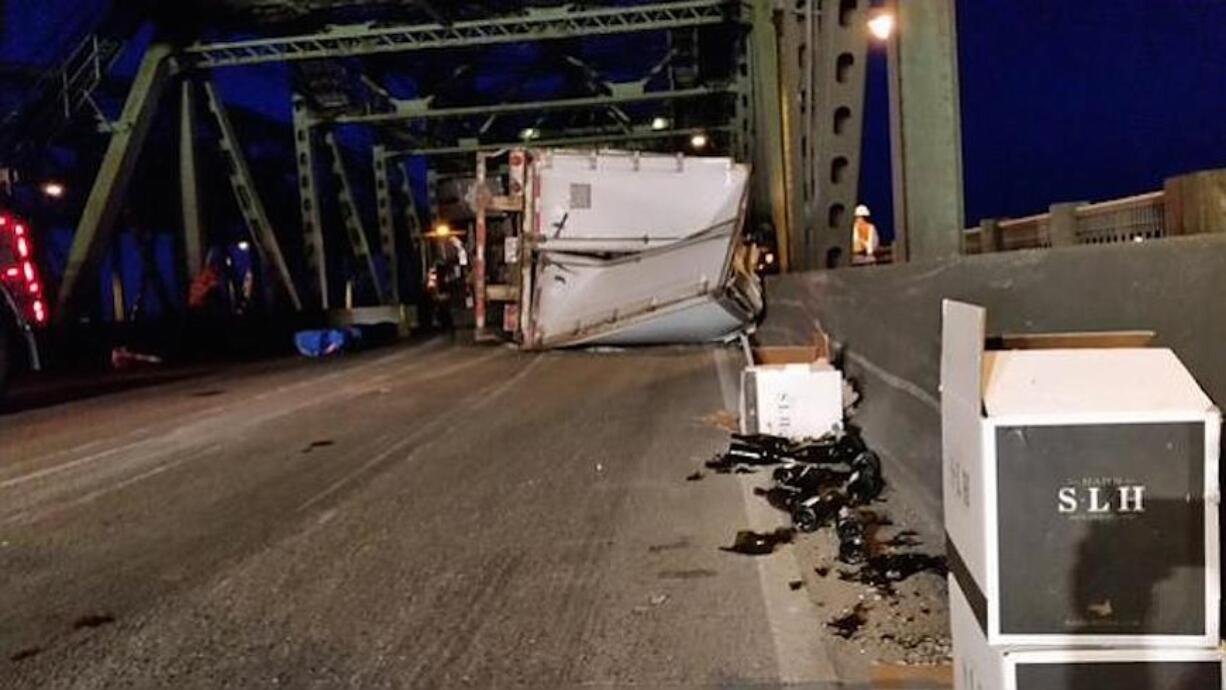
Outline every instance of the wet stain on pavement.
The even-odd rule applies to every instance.
[[[701,471],[697,471],[685,477],[686,481],[699,481],[703,479],[705,475]]]
[[[648,553],[656,553],[684,549],[689,547],[692,543],[689,538],[682,538],[674,542],[650,545],[648,548]]]
[[[661,571],[656,575],[660,579],[666,579],[687,580],[714,577],[718,574],[716,571],[709,569],[680,569],[678,570],[665,570]]]
[[[731,547],[719,547],[724,551],[746,555],[755,556],[770,555],[778,546],[792,543],[796,532],[791,528],[781,528],[765,534],[747,530],[743,530],[738,532]]]
[[[115,622],[115,618],[107,614],[90,614],[78,618],[73,624],[73,630],[91,629],[101,627]]]
[[[190,397],[199,398],[207,398],[220,396],[225,394],[226,391],[219,389],[211,389],[209,390],[205,390],[192,393]]]
[[[312,442],[302,450],[302,454],[308,454],[317,449],[330,447],[335,445],[335,441],[328,439],[318,440]]]
[[[911,530],[905,530],[900,532],[889,540],[882,542],[885,546],[897,548],[905,548],[918,546],[922,543],[918,538],[919,534]]]
[[[845,615],[829,621],[826,625],[833,631],[835,635],[844,639],[850,639],[855,636],[867,621],[866,615],[867,611],[866,607],[862,604],[857,604],[852,610]]]
[[[44,650],[38,647],[32,647],[24,649],[13,654],[9,657],[11,662],[17,663],[38,655]]]
[[[895,584],[902,582],[919,573],[928,572],[943,578],[948,571],[945,557],[914,553],[886,554],[871,557],[857,572],[839,572],[840,580],[852,581],[875,587],[885,593],[893,593]]]

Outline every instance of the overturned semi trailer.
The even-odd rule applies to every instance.
[[[763,308],[761,284],[742,240],[750,169],[727,158],[705,158],[624,152],[540,151],[528,155],[524,173],[525,211],[520,259],[518,341],[527,349],[579,346],[694,343],[725,339],[752,328]]]

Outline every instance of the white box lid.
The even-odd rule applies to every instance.
[[[990,416],[1036,415],[1122,414],[1200,415],[1212,410],[1214,405],[1173,352],[1164,348],[1003,350],[984,352],[982,390],[985,411]]]

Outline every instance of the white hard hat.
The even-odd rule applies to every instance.
[[[863,204],[859,204],[854,210],[854,216],[858,218],[866,218],[871,216],[870,208]]]

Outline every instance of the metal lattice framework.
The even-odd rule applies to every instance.
[[[380,150],[374,157],[380,225],[379,242],[382,258],[395,262],[396,216],[388,172],[392,161],[406,155],[445,156],[523,143],[508,140],[509,129],[519,126],[510,116],[560,111],[607,111],[614,121],[606,126],[575,125],[582,117],[567,117],[555,131],[533,144],[566,146],[647,143],[715,132],[742,147],[749,130],[741,121],[751,88],[749,72],[736,70],[729,83],[677,82],[670,77],[662,90],[647,90],[679,52],[675,50],[638,81],[609,81],[574,57],[567,60],[585,71],[592,93],[545,101],[433,107],[430,97],[398,102],[392,99],[318,113],[311,104],[312,90],[294,98],[294,127],[306,273],[314,284],[300,286],[313,306],[330,307],[317,163],[315,126],[332,135],[336,125],[379,126],[386,145],[409,146],[409,151]],[[151,121],[163,83],[171,72],[378,55],[653,32],[683,32],[740,22],[744,11],[736,0],[658,0],[646,5],[531,9],[519,14],[450,22],[392,26],[369,23],[340,26],[311,34],[203,44],[146,55],[143,70],[160,78],[135,80],[120,123]],[[107,239],[143,142],[143,128],[118,126],[111,132],[112,140],[74,242],[73,255],[60,296],[61,304],[71,299],[83,272]],[[376,274],[372,249],[360,220],[335,139],[324,137],[333,163],[330,178],[358,264],[370,274],[382,302],[395,298],[395,286],[385,294]],[[296,307],[302,306],[248,171],[239,169],[239,179],[231,179],[239,204],[261,250],[268,255]],[[623,106],[655,103],[671,105],[716,98],[729,117],[688,117],[693,112],[670,115],[678,123],[659,131],[646,121],[635,123]],[[184,159],[185,226],[192,226],[199,203],[192,192],[194,157],[190,152]],[[190,148],[195,141],[190,90],[188,86],[179,148]],[[245,168],[232,128],[223,134],[222,149],[233,168]],[[426,136],[403,125],[410,121],[432,121]],[[210,109],[222,119],[225,111],[215,93],[209,93]],[[487,131],[496,116],[510,121],[498,131]],[[635,119],[640,120],[653,108],[634,108]],[[201,229],[191,230],[193,242],[203,241]],[[316,79],[325,83],[334,77],[325,70]],[[402,194],[410,208],[407,215],[413,215],[411,194]],[[475,134],[466,124],[479,124]],[[733,51],[744,50],[739,40]]]
[[[197,45],[187,48],[183,53],[189,65],[202,69],[290,61],[511,43],[614,34],[718,24],[727,21],[730,5],[726,0],[685,0],[669,3],[583,10],[555,9],[530,11],[523,16],[457,22],[449,25],[437,24],[383,28],[366,25],[338,27],[319,34]]]
[[[571,136],[561,136],[532,141],[532,147],[557,148],[604,146],[616,144],[643,143],[655,140],[671,139],[684,140],[695,134],[729,134],[732,130],[732,126],[709,126],[658,131],[640,127],[629,130],[611,130],[590,134],[578,134]],[[392,158],[415,156],[440,156],[504,150],[524,145],[523,141],[507,141],[505,142],[475,142],[463,143],[455,146],[423,147],[386,152],[385,156]]]
[[[615,94],[580,98],[560,99],[519,103],[503,103],[491,105],[447,108],[420,108],[402,107],[394,112],[339,116],[333,119],[337,124],[374,124],[445,118],[457,118],[555,110],[600,108],[626,104],[665,101],[677,101],[733,93],[733,87],[725,85],[632,94]]]

